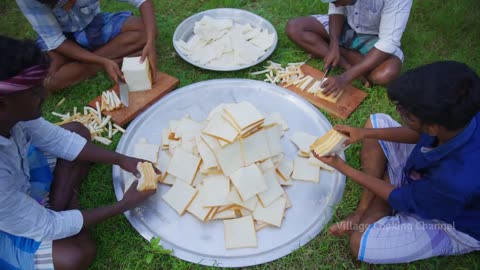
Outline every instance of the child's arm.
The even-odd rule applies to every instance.
[[[334,129],[347,135],[351,138],[344,143],[347,145],[355,143],[360,142],[365,139],[375,139],[379,140],[396,142],[400,143],[415,144],[419,141],[420,134],[413,130],[407,127],[381,128],[357,128],[344,125],[338,125],[334,127]]]

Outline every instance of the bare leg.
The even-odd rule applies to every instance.
[[[90,166],[89,162],[69,161],[58,159],[56,167],[50,197],[51,209],[57,211],[75,209],[79,209],[78,195],[77,193],[83,180],[86,178]],[[96,256],[96,248],[95,243],[91,238],[88,231],[84,230],[77,235],[67,238],[53,241],[53,261],[55,269],[83,270],[88,268],[94,260]],[[62,126],[64,128],[76,133],[89,140],[90,140],[90,133],[82,124],[73,122]]]
[[[352,254],[355,258],[358,258],[358,254],[362,236],[368,225],[369,225],[379,220],[384,217],[391,215],[391,209],[387,202],[379,197],[375,197],[371,203],[361,219],[358,228],[360,229],[353,231],[350,235],[350,246]]]
[[[387,161],[386,157],[378,141],[378,140],[367,139],[363,141],[363,145],[361,151],[361,159],[362,171],[374,177],[381,178],[385,175],[385,172]],[[333,235],[341,235],[349,232],[352,228],[352,224],[358,224],[364,214],[375,197],[373,193],[367,189],[363,189],[362,195],[360,199],[359,203],[355,212],[348,216],[342,221],[331,226],[329,230]],[[364,126],[364,127],[369,129],[373,127],[369,118]]]
[[[306,17],[301,17],[292,19],[288,21],[286,28],[286,32],[288,37],[295,43],[304,50],[309,53],[316,57],[324,58],[327,54],[329,50],[329,35],[323,25],[318,20],[313,17],[308,16]],[[342,67],[348,69],[351,65],[347,62],[345,58],[341,57],[339,64]]]
[[[52,92],[57,91],[82,81],[93,76],[103,68],[101,66],[74,61],[52,50],[49,54],[52,61],[48,77],[45,83],[45,88]],[[146,38],[142,20],[138,17],[129,17],[123,26],[120,34],[105,45],[93,52],[100,56],[116,60],[117,62],[121,62],[121,58],[125,56],[138,55],[146,44]]]

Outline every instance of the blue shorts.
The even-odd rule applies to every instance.
[[[358,259],[365,262],[377,264],[382,264],[405,263],[437,256],[457,255],[466,253],[480,249],[480,242],[472,237],[462,232],[456,230],[453,225],[445,223],[439,220],[432,220],[424,219],[414,214],[409,213],[399,212],[391,216],[387,216],[368,226],[365,231],[362,237],[359,250]],[[402,171],[406,161],[414,147],[412,144],[405,144],[383,141],[379,142],[388,161],[388,171],[391,184],[398,186],[402,186]],[[374,114],[370,118],[374,128],[389,128],[401,126],[400,124],[387,115],[383,114]]]
[[[63,33],[67,38],[75,42],[84,48],[93,51],[101,47],[119,35],[124,24],[128,17],[132,16],[132,12],[124,11],[126,12],[108,13],[100,13],[96,15],[90,24],[89,24],[83,29],[79,31],[71,33]],[[39,36],[36,41],[37,46],[43,51],[49,51],[44,41]]]
[[[350,26],[348,23],[345,23],[341,33],[340,42],[340,46],[344,48],[357,51],[364,55],[365,55],[373,48],[375,44],[379,39],[378,35],[356,33]],[[329,15],[319,14],[321,15],[313,15],[324,27],[327,32],[329,32]],[[403,63],[404,59],[404,55],[401,49],[398,49],[392,54],[398,57]]]
[[[28,238],[12,235],[0,230],[0,269],[5,270],[16,270],[53,269],[52,250],[52,241],[38,242]],[[40,204],[48,207],[48,199],[51,185],[53,178],[52,170],[56,160],[55,158],[48,158],[39,150],[35,147],[31,146],[28,152],[28,160],[30,168],[30,179],[31,189],[29,195]],[[40,249],[41,254],[37,253]]]

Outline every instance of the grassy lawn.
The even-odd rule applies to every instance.
[[[180,79],[181,86],[205,80],[228,77],[237,78],[249,78],[248,71],[261,70],[260,66],[247,70],[225,73],[202,70],[188,64],[176,55],[172,45],[172,36],[177,25],[184,19],[197,12],[218,7],[233,7],[248,10],[263,16],[275,26],[279,35],[278,47],[270,59],[277,62],[285,63],[305,60],[307,55],[288,40],[283,30],[289,18],[317,13],[326,13],[328,7],[319,0],[313,1],[273,0],[267,1],[224,0],[170,1],[155,0],[158,27],[160,31],[157,46],[159,69]],[[406,61],[404,70],[438,60],[456,60],[467,64],[480,73],[480,0],[454,0],[450,1],[424,0],[415,1],[408,25],[402,41]],[[256,269],[480,269],[480,252],[462,256],[435,258],[404,265],[373,266],[357,262],[350,254],[347,239],[333,237],[324,232],[303,247],[287,256],[271,263],[254,267]],[[147,257],[150,252],[146,250],[147,243],[133,228],[123,216],[119,216],[103,223],[93,229],[93,236],[98,244],[98,257],[91,269],[195,269],[203,267],[182,261],[173,257],[156,255],[150,264],[145,263]],[[112,85],[104,73],[98,76],[48,98],[44,107],[44,115],[48,120],[57,121],[50,113],[61,98],[66,96],[67,100],[57,111],[66,111],[76,106],[82,106]],[[111,166],[96,165],[92,169],[81,191],[81,202],[84,207],[89,208],[113,203],[115,199],[112,187]],[[384,87],[374,87],[366,90],[369,94],[364,103],[344,122],[329,117],[333,124],[344,123],[359,127],[372,112],[384,112],[398,117],[387,99]],[[35,38],[35,34],[13,1],[1,0],[0,5],[0,34],[20,38]],[[338,222],[355,209],[362,189],[352,182],[348,182],[343,198],[331,222]],[[101,0],[103,11],[117,11],[131,8],[129,5],[112,0]],[[355,167],[359,168],[359,146],[354,146],[347,151],[347,160]],[[314,60],[310,63],[319,69],[322,65],[320,60]],[[114,149],[121,136],[116,135],[114,142],[109,148]],[[357,87],[363,88],[358,82],[353,82]]]

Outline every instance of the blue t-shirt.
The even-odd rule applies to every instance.
[[[432,149],[431,148],[437,138],[422,134],[418,143],[412,152],[405,166],[403,178],[405,182],[403,186],[393,190],[389,196],[389,202],[392,208],[398,211],[414,213],[426,219],[437,219],[454,225],[456,229],[480,240],[480,114],[478,114],[461,133],[446,143]]]

